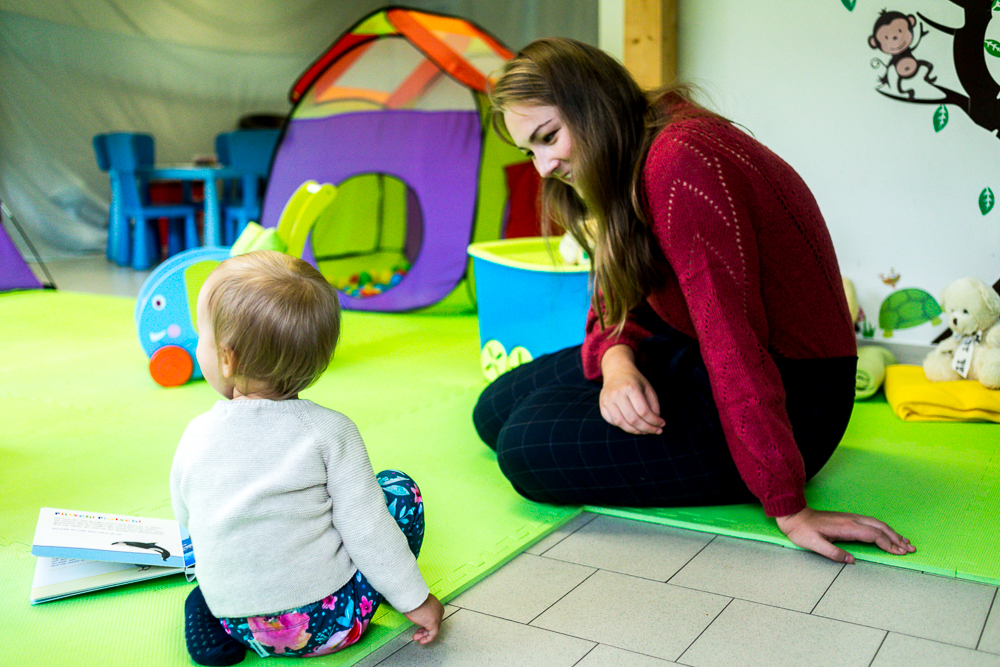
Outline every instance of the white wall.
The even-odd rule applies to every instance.
[[[949,107],[950,122],[937,134],[931,121],[936,105],[907,104],[889,99],[875,91],[881,71],[869,66],[873,57],[889,58],[867,45],[878,12],[884,8],[922,15],[944,25],[961,26],[963,12],[947,0],[859,1],[851,12],[838,0],[679,0],[679,78],[699,84],[710,106],[745,127],[798,170],[816,195],[831,231],[843,273],[854,281],[864,313],[876,323],[881,302],[893,291],[878,278],[893,269],[901,275],[897,288],[918,287],[938,298],[943,287],[956,278],[972,275],[992,285],[1000,276],[1000,206],[984,216],[977,205],[980,192],[987,187],[1000,194],[1000,140],[973,123],[959,108]],[[952,61],[952,38],[931,28],[916,48],[913,55],[933,62],[939,84],[961,91]],[[894,332],[894,340],[927,343],[945,327],[927,324]],[[923,71],[911,81],[919,98],[941,96],[922,81]],[[1000,81],[1000,59],[985,54],[995,79]],[[986,37],[1000,40],[1000,20],[993,20]]]
[[[604,51],[621,62],[624,58],[624,0],[598,0],[598,39],[597,46]]]

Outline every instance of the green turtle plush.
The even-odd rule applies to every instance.
[[[894,330],[914,327],[929,321],[935,325],[940,324],[941,308],[933,296],[923,290],[915,288],[906,288],[895,292],[885,299],[881,306],[879,316],[879,325],[882,329],[885,337],[891,337]]]

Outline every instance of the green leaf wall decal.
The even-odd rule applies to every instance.
[[[850,11],[854,9],[856,4],[856,0],[841,0],[843,5]],[[1000,0],[995,0],[995,5],[1000,5]]]
[[[984,44],[987,52],[991,55],[995,57],[1000,57],[1000,41],[994,40],[985,40]]]
[[[994,0],[992,8],[993,11],[1000,11],[1000,0]]]
[[[981,193],[979,197],[979,207],[983,215],[985,215],[991,211],[995,204],[995,198],[991,189],[987,186]]]
[[[949,112],[946,106],[942,104],[936,110],[934,114],[933,121],[935,131],[939,132],[947,125],[949,118]]]

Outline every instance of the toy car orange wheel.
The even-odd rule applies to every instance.
[[[150,358],[149,368],[152,378],[160,385],[166,387],[180,386],[187,382],[193,374],[194,364],[190,354],[181,346],[169,345],[157,349]]]

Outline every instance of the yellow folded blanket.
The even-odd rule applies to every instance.
[[[927,380],[922,367],[914,365],[894,365],[886,368],[885,395],[895,414],[901,419],[909,421],[983,421],[1000,422],[1000,390],[989,390],[976,381],[964,380],[933,383]]]
[[[877,392],[885,379],[886,367],[896,363],[896,359],[892,352],[885,348],[875,345],[865,345],[858,348],[858,362],[856,376],[856,391],[855,400],[861,400],[869,398]]]

